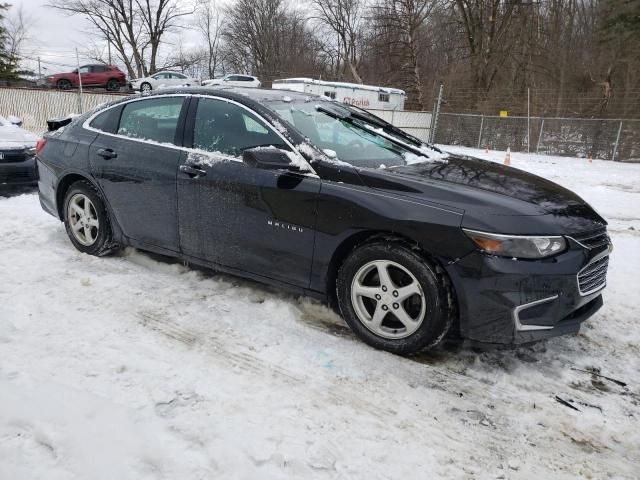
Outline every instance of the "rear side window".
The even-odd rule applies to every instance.
[[[117,133],[131,138],[154,141],[160,143],[174,143],[179,118],[183,103],[184,97],[162,97],[132,102],[125,105],[123,109]]]
[[[260,146],[270,146],[290,150],[281,137],[278,135],[261,120],[249,111],[235,104],[221,100],[206,98],[200,98],[197,109],[194,126],[193,147],[197,149],[239,157],[244,150]]]
[[[98,65],[92,67],[92,71],[95,73],[100,73],[108,71],[106,66]]]
[[[122,110],[122,105],[117,107],[111,108],[99,114],[91,121],[90,126],[91,127],[107,133],[115,133],[117,129],[121,110]]]

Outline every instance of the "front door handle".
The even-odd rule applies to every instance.
[[[102,148],[97,151],[97,154],[106,160],[112,159],[117,157],[117,153],[114,151],[115,150]]]
[[[195,166],[187,165],[180,165],[179,169],[180,169],[181,172],[185,173],[193,178],[205,176],[207,172],[204,170]]]

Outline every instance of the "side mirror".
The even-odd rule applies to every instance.
[[[291,160],[286,151],[274,148],[257,148],[253,149],[248,149],[243,152],[242,158],[245,163],[250,166],[263,169],[287,169],[293,171],[298,171],[300,170],[299,166],[292,164]]]

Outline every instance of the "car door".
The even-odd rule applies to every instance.
[[[159,96],[129,102],[124,104],[116,126],[110,131],[101,131],[90,147],[90,157],[91,169],[110,206],[115,219],[127,237],[142,243],[175,251],[179,251],[176,186],[176,175],[179,163],[186,154],[175,145],[181,144],[182,130],[184,121],[183,106],[188,96]]]
[[[235,269],[303,287],[308,287],[312,262],[317,195],[320,189],[320,179],[316,176],[282,170],[265,170],[249,166],[241,161],[242,152],[248,148],[271,145],[291,150],[291,146],[256,113],[237,103],[226,99],[206,98],[193,99],[184,143],[194,147],[181,166],[178,175],[178,200],[180,243],[185,254]]]

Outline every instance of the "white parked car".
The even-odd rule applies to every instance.
[[[205,80],[202,83],[203,86],[211,86],[222,85],[243,87],[256,88],[261,88],[261,83],[257,77],[248,75],[238,74],[229,74],[223,77],[215,79]]]
[[[200,81],[197,79],[189,77],[181,73],[168,71],[162,71],[151,76],[132,80],[129,85],[131,89],[143,92],[148,92],[162,87],[179,86],[195,86],[200,85]]]

